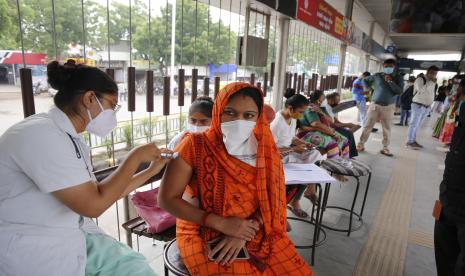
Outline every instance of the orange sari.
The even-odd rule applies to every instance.
[[[176,236],[181,256],[191,275],[313,275],[312,271],[296,250],[286,233],[286,200],[284,174],[281,159],[265,117],[262,111],[257,121],[254,131],[258,144],[257,152],[256,167],[251,166],[229,155],[224,145],[221,130],[221,115],[231,96],[243,88],[258,88],[246,83],[232,83],[225,86],[218,95],[214,105],[211,128],[205,133],[199,134],[188,134],[177,148],[180,155],[193,169],[194,174],[187,188],[186,192],[199,199],[201,208],[206,211],[220,215],[224,217],[234,216],[246,219],[253,217],[254,213],[259,212],[264,222],[254,239],[246,244],[247,249],[251,257],[250,260],[235,260],[232,264],[223,266],[208,260],[205,249],[205,244],[221,234],[212,229],[206,228],[190,222],[178,219]]]

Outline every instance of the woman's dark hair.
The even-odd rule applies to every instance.
[[[311,103],[315,103],[318,99],[320,99],[321,96],[324,96],[324,92],[321,90],[317,90],[313,91],[310,95],[309,99]]]
[[[252,98],[256,104],[258,108],[260,115],[263,108],[263,101],[258,89],[248,87],[246,88],[241,89],[230,97],[230,99],[234,98],[241,95],[243,96],[247,96]]]
[[[329,100],[334,100],[338,97],[340,97],[340,94],[336,92],[334,92],[326,96],[326,99]]]
[[[212,117],[212,111],[214,102],[211,97],[203,96],[202,97],[198,97],[195,101],[191,103],[191,105],[189,109],[189,115],[191,115],[195,113],[200,113],[210,118]]]
[[[299,94],[289,97],[285,102],[285,107],[291,107],[294,109],[295,109],[307,106],[310,104],[309,100],[304,96],[300,94]]]
[[[287,88],[285,91],[283,96],[287,99],[291,98],[292,96],[296,95],[296,92],[294,88]]]
[[[75,65],[74,60],[73,62],[69,61],[62,65],[56,61],[52,61],[47,66],[47,70],[48,82],[50,86],[58,91],[54,98],[55,105],[62,110],[67,109],[77,114],[79,113],[76,102],[78,96],[83,94],[88,91],[94,91],[97,97],[101,98],[104,94],[108,94],[112,95],[117,94],[118,90],[116,83],[104,72],[97,68],[83,65]]]

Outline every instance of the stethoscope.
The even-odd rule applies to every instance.
[[[94,178],[93,175],[89,169],[89,166],[87,162],[85,156],[84,158],[82,153],[83,151],[80,145],[77,143],[76,142],[72,136],[72,135],[67,132],[66,133],[69,137],[73,144],[75,149],[76,155],[78,159],[82,159],[85,165],[90,178],[92,179]]]

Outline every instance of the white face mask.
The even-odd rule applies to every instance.
[[[91,133],[103,138],[109,134],[117,125],[116,112],[111,109],[104,109],[100,102],[98,98],[96,97],[98,103],[102,111],[94,118],[92,118],[89,110],[87,110],[88,116],[90,121],[86,127],[86,130]]]
[[[199,133],[203,132],[209,128],[209,126],[198,126],[190,124],[188,124],[187,130],[191,133]]]
[[[223,135],[223,141],[225,145],[226,149],[230,155],[234,156],[243,161],[253,166],[255,166],[257,147],[258,143],[253,133],[254,127],[255,129],[256,122],[244,120],[236,120],[230,122],[222,123],[221,128]]]
[[[324,107],[327,106],[327,100],[326,99],[321,103],[320,107]]]
[[[252,134],[254,127],[255,129],[256,122],[252,121],[242,120],[236,120],[228,122],[224,123],[221,123],[221,128],[225,144],[233,145],[234,146],[238,146],[242,144],[249,139]]]

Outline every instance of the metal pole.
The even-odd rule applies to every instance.
[[[175,36],[176,16],[176,0],[172,0],[172,10],[171,31],[171,53],[170,82],[170,95],[173,95],[174,84],[175,60]]]
[[[282,108],[283,100],[283,95],[285,88],[285,78],[287,58],[289,36],[290,20],[286,18],[281,18],[279,21],[279,30],[280,36],[279,42],[277,48],[277,56],[276,60],[274,82],[272,98],[272,104],[275,110],[279,110]]]

